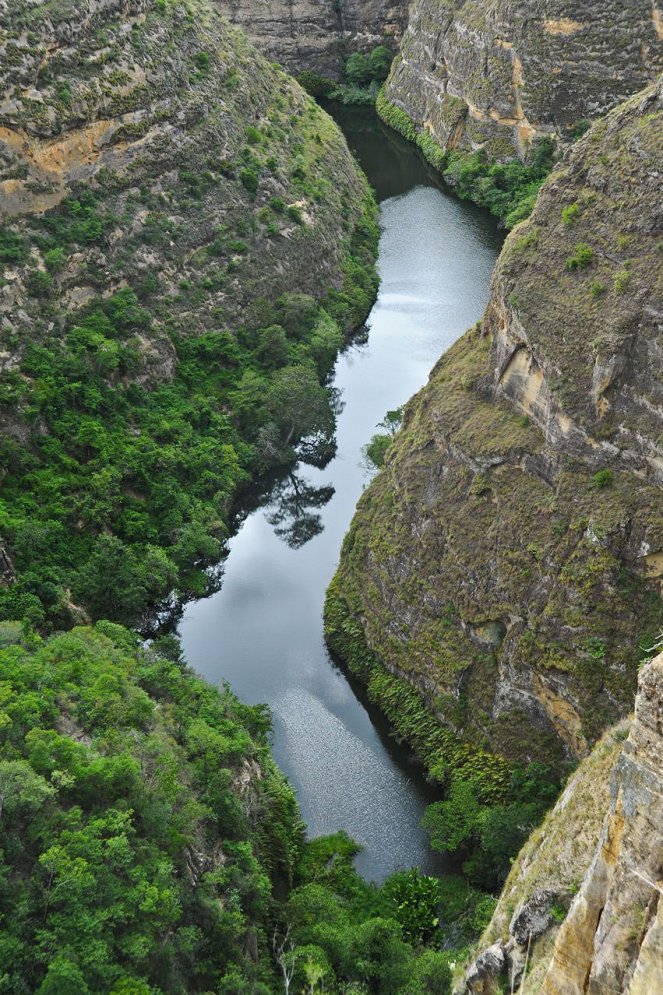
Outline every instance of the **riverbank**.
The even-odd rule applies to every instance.
[[[323,469],[302,464],[275,480],[271,494],[261,495],[230,542],[220,590],[214,596],[187,604],[179,629],[187,659],[214,684],[225,678],[244,701],[268,703],[274,717],[274,757],[296,788],[304,819],[312,835],[344,828],[365,847],[356,864],[365,877],[379,880],[398,866],[418,865],[423,871],[439,871],[444,864],[431,851],[420,821],[426,806],[436,798],[407,749],[399,749],[382,722],[376,730],[373,710],[357,699],[352,687],[330,659],[323,640],[322,606],[356,502],[370,477],[361,453],[387,409],[399,406],[424,383],[437,358],[478,316],[487,298],[490,275],[501,241],[494,222],[483,212],[450,196],[417,151],[380,123],[371,109],[336,108],[334,112],[381,202],[382,232],[378,261],[381,283],[365,339],[353,341],[337,361],[332,386],[339,395],[335,458]]]

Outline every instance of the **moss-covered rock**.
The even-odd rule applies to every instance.
[[[542,190],[532,219],[518,226],[506,242],[493,279],[491,300],[483,321],[451,348],[434,369],[428,385],[406,407],[403,427],[387,456],[386,467],[364,493],[345,543],[331,595],[362,634],[368,649],[388,671],[415,688],[429,712],[460,739],[512,759],[560,763],[583,755],[605,727],[629,710],[635,690],[639,645],[661,629],[663,400],[659,325],[663,302],[661,282],[659,174],[662,148],[663,105],[660,88],[652,88],[611,113],[574,146]],[[628,273],[627,287],[620,287],[620,273]]]

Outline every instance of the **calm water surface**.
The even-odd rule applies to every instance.
[[[486,215],[446,194],[417,153],[365,112],[335,111],[381,202],[380,294],[368,321],[368,340],[350,346],[337,361],[333,383],[341,393],[337,456],[323,471],[303,464],[279,481],[261,506],[249,513],[229,546],[221,589],[211,597],[189,604],[178,627],[188,661],[211,682],[228,681],[239,696],[250,703],[268,702],[274,717],[274,756],[294,786],[311,836],[344,828],[365,847],[356,864],[365,877],[378,881],[396,868],[417,865],[428,873],[441,870],[440,858],[431,852],[419,822],[432,791],[407,753],[396,746],[383,724],[330,659],[323,640],[322,611],[325,591],[337,565],[341,544],[359,496],[369,480],[361,452],[387,410],[401,405],[426,382],[429,371],[442,352],[480,316],[487,301],[489,280],[501,239]]]

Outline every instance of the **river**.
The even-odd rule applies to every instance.
[[[370,478],[361,451],[388,410],[399,406],[424,384],[435,361],[481,314],[487,301],[490,276],[501,242],[494,223],[484,213],[446,193],[418,152],[378,122],[373,111],[337,108],[334,112],[381,201],[380,292],[367,323],[368,334],[347,347],[336,363],[333,380],[342,400],[337,429],[338,455],[322,470],[300,464],[276,482],[270,496],[247,515],[229,545],[220,591],[187,606],[178,628],[188,662],[211,682],[228,681],[239,697],[250,703],[267,702],[274,716],[273,755],[296,789],[302,813],[311,836],[344,828],[364,847],[356,866],[367,879],[379,881],[396,868],[416,865],[427,874],[442,870],[441,858],[431,851],[419,819],[433,792],[407,751],[395,745],[384,723],[330,659],[323,640],[322,611],[325,591],[337,565],[341,545],[358,498]]]

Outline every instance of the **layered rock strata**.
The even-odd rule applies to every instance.
[[[232,23],[242,27],[265,55],[282,63],[290,71],[296,74],[304,68],[332,78],[339,78],[348,55],[356,51],[366,51],[380,44],[397,48],[407,23],[408,5],[404,0],[300,0],[296,3],[286,0],[258,0],[220,0],[219,7]]]
[[[634,719],[606,735],[572,778],[553,811],[524,847],[509,876],[492,921],[480,943],[481,950],[455,991],[474,995],[488,995],[499,990],[500,976],[526,995],[602,995],[616,991],[625,995],[650,995],[663,989],[663,918],[660,905],[663,874],[663,654],[645,666],[641,672]]]
[[[524,153],[534,136],[549,134],[567,135],[603,114],[647,84],[663,67],[663,22],[659,6],[649,0],[602,0],[589,4],[574,0],[487,0],[414,0],[400,53],[386,87],[386,97],[432,135],[444,149],[484,150],[492,157],[503,158]]]

